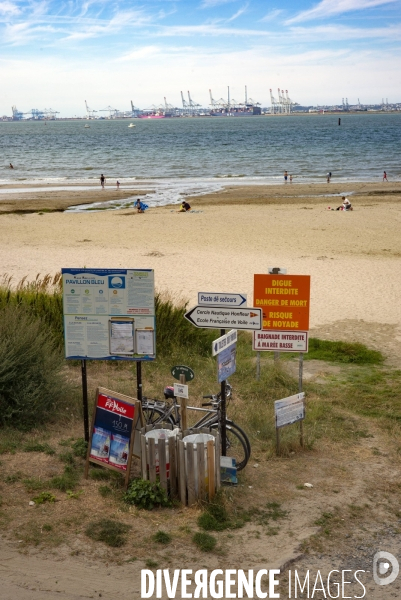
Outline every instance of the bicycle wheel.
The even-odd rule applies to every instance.
[[[227,422],[232,428],[236,429],[239,434],[244,440],[247,447],[248,453],[248,461],[251,455],[251,445],[248,437],[244,430],[238,425],[231,420],[227,418]]]
[[[173,418],[170,416],[166,419],[164,419],[165,413],[160,407],[156,407],[154,404],[145,402],[142,405],[142,411],[144,419],[145,425],[152,425],[156,423],[161,423],[165,421],[173,425],[175,425]]]
[[[226,426],[226,438],[227,442],[226,447],[226,455],[236,459],[236,463],[237,471],[242,470],[246,465],[249,459],[248,449],[244,440],[237,430],[227,423]],[[210,429],[218,429],[218,423],[214,423],[210,425]]]

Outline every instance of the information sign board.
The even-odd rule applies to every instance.
[[[310,275],[305,275],[256,274],[254,274],[254,306],[263,308],[263,324],[262,329],[270,330],[309,331],[310,284]]]
[[[232,306],[237,307],[241,306],[246,307],[247,301],[247,294],[232,293],[198,292],[198,304],[204,306]]]
[[[224,349],[222,352],[220,352],[217,357],[218,373],[218,382],[221,383],[236,372],[236,343]]]
[[[154,271],[149,269],[86,269],[62,268],[65,353],[67,359],[129,360],[146,361],[155,360],[155,330]]]
[[[253,332],[253,351],[268,351],[291,352],[308,352],[308,332],[294,331],[278,331],[260,330],[262,331]]]
[[[117,471],[129,473],[131,458],[133,454],[140,455],[139,447],[135,442],[135,437],[140,435],[139,429],[142,425],[140,403],[136,399],[99,387],[96,392],[93,417],[87,457],[87,463],[85,472],[87,477],[89,461]],[[134,445],[138,449],[134,451]]]
[[[209,306],[196,306],[186,313],[184,317],[193,324],[200,328],[222,329],[230,327],[241,330],[258,330],[262,328],[262,310],[259,308],[248,308]]]
[[[226,334],[215,340],[212,344],[212,356],[216,356],[219,353],[225,348],[228,347],[237,342],[238,335],[237,334],[237,330],[231,330]]]
[[[305,395],[303,392],[274,402],[276,425],[276,429],[280,428],[284,426],[289,425],[304,419],[305,417],[305,405],[304,401]]]
[[[188,385],[178,383],[174,383],[174,395],[175,397],[188,399],[189,397]]]

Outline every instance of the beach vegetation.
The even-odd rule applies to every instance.
[[[131,527],[126,524],[113,519],[101,519],[89,523],[85,531],[86,535],[93,540],[102,542],[113,548],[120,547],[126,544],[127,539],[127,535]]]
[[[323,340],[316,338],[309,338],[309,351],[305,354],[304,358],[308,360],[316,359],[325,361],[360,365],[369,364],[382,364],[384,360],[382,353],[376,350],[369,349],[367,346],[361,343],[338,341]]]
[[[17,305],[9,305],[0,309],[0,425],[8,425],[20,430],[28,430],[49,419],[49,415],[55,412],[60,403],[65,399],[71,389],[67,382],[63,372],[63,359],[53,337],[39,318],[33,316],[24,307]]]

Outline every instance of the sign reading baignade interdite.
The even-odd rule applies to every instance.
[[[150,269],[86,269],[62,268],[65,353],[66,359],[130,360],[138,361],[154,360],[156,355],[155,342],[155,312],[154,271]]]

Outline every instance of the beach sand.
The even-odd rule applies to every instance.
[[[151,209],[139,215],[135,210],[81,213],[40,212],[43,208],[59,211],[72,204],[127,197],[127,192],[111,190],[56,192],[37,192],[29,196],[2,195],[0,199],[1,251],[1,273],[12,275],[15,285],[24,275],[33,280],[37,274],[54,274],[63,267],[130,268],[154,268],[158,289],[189,300],[189,306],[197,304],[197,292],[237,292],[248,294],[248,306],[252,305],[253,273],[266,273],[268,266],[286,267],[289,274],[311,274],[311,329],[313,334],[330,339],[346,339],[365,342],[384,351],[394,365],[401,359],[401,235],[401,183],[332,184],[293,184],[270,186],[227,186],[222,192],[189,199],[194,212],[177,214],[178,206],[167,206]],[[356,210],[348,213],[326,209],[341,205],[341,199],[327,194],[347,194]],[[39,212],[15,213],[22,208]]]

